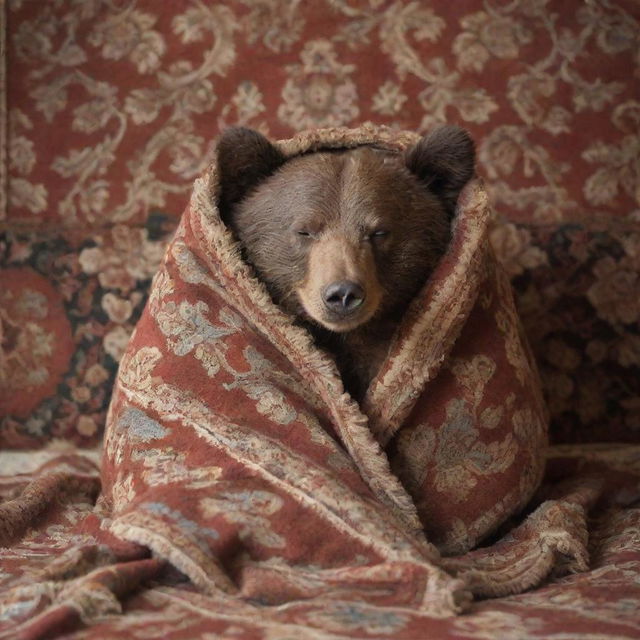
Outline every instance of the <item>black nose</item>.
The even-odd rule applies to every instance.
[[[345,280],[332,283],[326,287],[323,294],[325,305],[332,311],[344,315],[351,313],[361,306],[365,298],[365,293],[362,287],[354,282]]]

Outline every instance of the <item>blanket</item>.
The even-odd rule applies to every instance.
[[[360,406],[345,392],[333,359],[314,345],[309,333],[273,303],[218,214],[218,169],[214,166],[196,183],[190,203],[154,281],[147,306],[122,361],[108,421],[103,464],[103,507],[111,516],[109,530],[118,537],[147,547],[173,564],[202,590],[221,590],[270,605],[318,597],[364,599],[378,604],[412,606],[438,616],[459,611],[473,594],[492,595],[522,591],[545,577],[561,553],[570,568],[585,569],[585,534],[581,494],[568,502],[544,503],[523,523],[517,551],[488,567],[474,558],[459,558],[528,504],[541,480],[546,433],[546,416],[536,370],[521,332],[507,278],[497,264],[488,244],[489,206],[480,180],[468,184],[459,198],[449,250],[408,309],[384,362]],[[302,134],[278,145],[286,156],[369,144],[400,151],[419,139],[415,135],[366,126],[358,130],[332,129]]]

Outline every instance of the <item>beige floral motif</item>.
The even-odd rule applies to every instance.
[[[599,317],[614,325],[620,323],[626,324],[636,322],[640,319],[640,276],[638,272],[638,262],[627,255],[616,261],[612,256],[605,256],[596,263],[593,269],[596,280],[587,292],[587,297],[596,310]]]
[[[453,51],[457,55],[459,68],[463,70],[470,70],[481,71],[488,59],[492,56],[502,59],[512,59],[518,56],[520,45],[530,42],[532,38],[530,31],[520,22],[514,20],[508,16],[499,15],[494,10],[490,13],[482,11],[465,16],[459,20],[464,31],[455,37],[453,44]]]
[[[128,329],[122,326],[117,326],[108,332],[103,339],[103,346],[105,350],[116,362],[120,361],[124,353],[131,334],[131,328]]]
[[[142,478],[149,487],[176,483],[180,483],[182,487],[196,489],[214,486],[219,480],[222,470],[213,464],[206,467],[193,467],[187,464],[185,453],[177,451],[171,447],[147,450],[141,458],[144,469],[142,473]],[[134,453],[133,460],[137,459]]]
[[[130,473],[120,472],[117,476],[115,481],[112,486],[111,491],[114,507],[117,513],[117,508],[126,508],[133,500],[136,494],[133,481],[133,474]]]
[[[280,120],[298,129],[344,125],[353,121],[359,114],[356,86],[349,76],[356,68],[352,65],[344,65],[339,62],[333,44],[327,40],[314,40],[306,44],[300,56],[303,64],[290,65],[287,69],[289,77],[282,91],[284,102],[278,109],[278,116]]]
[[[223,107],[219,121],[219,127],[222,131],[227,125],[227,121],[232,119],[234,125],[243,126],[247,126],[251,125],[267,133],[266,129],[264,125],[256,125],[253,121],[262,113],[266,111],[263,99],[264,97],[257,84],[247,81],[240,83],[235,93],[227,104]],[[231,114],[235,109],[235,116],[230,118]]]
[[[441,58],[435,58],[424,69],[424,75],[430,85],[418,95],[418,100],[426,113],[420,125],[421,129],[427,129],[439,123],[448,121],[447,111],[448,107],[455,107],[464,121],[481,123],[488,122],[491,113],[498,109],[496,102],[484,89],[469,87],[458,88],[457,86],[460,76],[459,72],[450,72]]]
[[[286,51],[290,49],[294,43],[298,41],[305,25],[305,21],[300,12],[299,7],[301,0],[243,0],[243,3],[250,7],[252,11],[243,19],[243,29],[248,35],[247,40],[250,44],[254,44],[261,38],[265,46],[275,52]]]
[[[597,141],[583,152],[582,157],[590,163],[603,165],[592,174],[586,181],[584,185],[584,194],[588,201],[595,205],[607,204],[613,201],[621,189],[640,203],[640,102],[630,101],[619,105],[614,110],[612,118],[614,122],[621,131],[628,130],[629,126],[635,126],[635,131],[623,137],[619,145],[605,143],[601,141]]]
[[[32,213],[42,213],[47,207],[47,199],[49,195],[45,186],[41,184],[34,184],[23,178],[9,178],[9,206],[19,209],[26,209]]]
[[[133,310],[133,306],[130,300],[120,298],[112,293],[108,293],[103,296],[101,304],[103,309],[107,314],[110,320],[119,324],[122,324],[130,318]]]
[[[153,385],[152,373],[159,360],[162,358],[162,354],[157,347],[143,347],[132,353],[130,353],[125,361],[123,361],[120,375],[120,379],[122,383],[135,389],[146,389]]]
[[[571,115],[567,110],[557,105],[553,106],[547,111],[544,105],[544,99],[549,98],[556,93],[556,82],[554,77],[546,73],[540,72],[535,74],[528,74],[513,76],[509,79],[507,94],[513,107],[527,125],[536,125],[554,135],[564,132],[568,132]]]
[[[105,368],[101,364],[96,363],[87,369],[85,373],[84,378],[85,383],[92,387],[98,387],[109,378],[109,374]]]
[[[46,7],[38,13],[37,18],[32,21],[25,21],[21,23],[13,37],[17,56],[22,59],[39,58],[42,56],[51,56],[54,52],[54,46],[52,40],[56,30],[56,22],[53,16],[50,8]],[[15,5],[15,1],[10,4]]]
[[[79,258],[79,262],[83,272],[92,275],[97,273],[100,284],[105,288],[116,289],[123,293],[127,293],[134,288],[137,280],[151,279],[157,269],[164,253],[164,243],[160,241],[150,241],[146,230],[122,225],[115,225],[107,234],[95,236],[96,247],[86,248],[81,251]]]
[[[178,304],[172,301],[165,304],[156,312],[156,321],[161,331],[167,338],[167,344],[176,355],[183,356],[189,354],[198,344],[206,344],[235,332],[235,328],[226,325],[214,325],[208,320],[209,308],[202,300],[193,304],[183,300]]]
[[[72,123],[72,130],[80,132],[90,134],[100,130],[104,127],[112,117],[116,116],[116,100],[117,92],[116,87],[104,82],[90,82],[85,80],[84,86],[88,91],[93,100],[83,103],[74,109],[74,117]]]
[[[288,401],[284,393],[275,385],[270,382],[265,374],[275,370],[274,365],[253,347],[248,347],[243,351],[246,361],[250,368],[247,372],[240,372],[227,368],[234,378],[234,382],[223,385],[228,389],[241,388],[247,396],[256,402],[256,410],[275,422],[284,425],[289,424],[297,418],[297,412]]]
[[[600,3],[590,2],[581,7],[578,12],[578,20],[586,26],[592,29],[596,37],[596,41],[601,50],[608,54],[617,54],[629,49],[637,48],[640,43],[637,25],[632,16],[622,11],[607,11]]]
[[[494,429],[499,426],[502,420],[504,412],[504,408],[501,406],[488,406],[480,413],[480,425],[485,429]]]
[[[418,491],[423,484],[429,470],[424,463],[424,458],[431,459],[435,457],[437,441],[436,436],[436,431],[431,423],[420,423],[414,429],[401,432],[399,440],[399,448],[404,454],[402,458],[402,466],[396,469],[396,473],[402,478],[403,482],[410,491]]]
[[[118,60],[127,56],[132,61],[140,73],[149,73],[157,69],[160,65],[161,58],[166,50],[166,44],[160,33],[152,29],[156,22],[157,18],[150,14],[127,7],[122,11],[108,16],[104,20],[97,22],[88,42],[97,47],[101,47],[102,56],[107,59]]]
[[[9,158],[10,168],[22,175],[28,175],[33,168],[36,158],[34,151],[34,143],[30,140],[23,136],[15,136],[10,139]]]
[[[438,443],[435,458],[437,464],[434,485],[438,491],[445,493],[449,498],[457,502],[464,501],[477,484],[480,475],[499,473],[507,469],[513,462],[517,448],[511,433],[507,434],[504,440],[486,444],[479,439],[479,433],[473,425],[473,419],[464,402],[459,399],[452,399],[447,406],[447,421],[438,436]]]
[[[89,437],[93,436],[98,430],[98,426],[93,418],[89,416],[80,416],[76,427],[79,433],[84,436]]]
[[[46,361],[54,351],[54,334],[47,331],[32,320],[45,317],[48,312],[47,300],[41,293],[25,288],[16,299],[11,292],[0,292],[0,382],[5,389],[16,390],[41,385],[49,379],[50,375]]]
[[[599,77],[591,83],[586,81],[577,74],[567,70],[567,76],[571,79],[573,86],[573,93],[572,100],[576,113],[578,113],[589,110],[596,111],[601,111],[609,104],[613,102],[617,95],[624,90],[624,84],[620,82],[613,82],[605,83]]]
[[[380,28],[380,35],[383,51],[388,54],[396,66],[398,73],[402,79],[408,72],[428,81],[431,75],[425,68],[418,53],[408,38],[410,32],[417,41],[437,42],[445,27],[445,21],[430,8],[423,7],[418,3],[413,2],[406,5],[400,2],[396,2],[384,13]]]
[[[468,400],[472,402],[472,406],[475,408],[479,405],[483,398],[486,386],[489,381],[493,376],[496,370],[496,363],[489,357],[483,354],[478,354],[471,358],[459,359],[455,360],[451,363],[450,368],[457,381],[467,392]]]
[[[534,413],[530,408],[523,408],[515,411],[512,418],[514,430],[514,434],[520,442],[527,446],[531,446],[531,444],[539,441],[541,435],[545,433],[547,426],[543,423],[538,414]]]
[[[434,473],[433,483],[435,488],[456,502],[463,502],[473,490],[482,475],[499,473],[507,469],[513,462],[517,449],[516,441],[509,432],[502,441],[486,443],[480,439],[480,434],[474,423],[473,409],[462,399],[454,398],[447,405],[447,420],[439,430],[429,423],[420,424],[410,433],[402,433],[399,442],[399,450],[402,454],[401,465],[396,471],[411,491],[419,491],[430,473]],[[502,411],[501,407],[494,407],[483,413],[484,427],[490,429],[495,427],[495,420],[501,418]],[[438,461],[434,470],[424,463],[425,459]]]
[[[152,282],[151,291],[148,302],[151,309],[153,309],[155,313],[162,303],[165,298],[173,293],[175,289],[175,284],[165,267],[161,267],[154,276]]]
[[[194,351],[195,358],[200,362],[206,373],[209,377],[213,377],[217,375],[221,368],[224,346],[220,345],[220,346],[209,343],[205,343],[197,345]]]
[[[390,81],[386,81],[379,88],[377,92],[373,97],[373,103],[372,110],[383,115],[394,115],[401,111],[403,104],[407,101],[407,96],[401,92],[400,86]]]
[[[270,518],[285,505],[283,499],[273,493],[262,490],[246,490],[229,488],[229,490],[217,492],[215,497],[201,499],[200,507],[204,515],[209,518],[219,516],[229,521],[240,525],[239,532],[241,538],[269,548],[284,548],[285,540],[277,533],[273,529]]]
[[[539,248],[532,245],[530,231],[510,223],[506,223],[495,226],[490,233],[491,244],[498,258],[509,275],[514,276],[547,263],[547,254]]]

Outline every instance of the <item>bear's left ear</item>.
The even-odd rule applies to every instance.
[[[216,151],[218,172],[220,184],[220,208],[223,218],[229,213],[230,208],[241,200],[261,181],[276,171],[286,160],[285,156],[266,138],[258,132],[248,128],[240,127],[232,127],[224,131],[218,141]]]
[[[420,178],[434,194],[441,198],[449,215],[452,217],[460,190],[474,176],[475,154],[475,145],[468,132],[458,126],[446,125],[437,128],[428,133],[414,146],[406,152],[405,161],[409,170]]]

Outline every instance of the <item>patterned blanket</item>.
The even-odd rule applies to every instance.
[[[4,576],[0,576],[0,637],[48,637],[82,627],[74,637],[108,638],[126,632],[184,638],[208,632],[236,638],[423,637],[428,635],[471,637],[480,629],[519,629],[517,594],[548,580],[552,584],[616,553],[630,577],[638,562],[632,552],[638,512],[623,508],[639,499],[639,447],[593,446],[546,449],[546,417],[536,370],[520,331],[508,283],[488,246],[489,206],[481,183],[470,182],[459,198],[450,249],[407,312],[383,366],[359,406],[345,392],[333,361],[315,346],[307,332],[273,304],[216,212],[217,174],[215,166],[196,182],[189,206],[155,278],[148,303],[122,361],[108,419],[101,471],[102,493],[93,507],[99,489],[94,462],[76,451],[45,451],[2,486],[3,495],[14,498],[0,505],[0,531]],[[367,127],[357,130],[335,129],[300,135],[279,145],[286,155],[369,144],[400,150],[415,141],[414,135]],[[632,635],[637,629],[618,612],[603,629]],[[545,638],[543,619],[528,620],[526,629]],[[492,622],[490,599],[501,596]],[[605,574],[592,571],[585,580],[605,580]],[[545,609],[533,594],[528,605]],[[453,614],[475,612],[457,623]],[[590,631],[587,612],[580,628]]]
[[[305,598],[328,597],[414,607],[436,616],[461,610],[471,593],[489,595],[517,592],[536,584],[554,566],[556,552],[566,555],[571,568],[586,569],[581,491],[539,506],[516,531],[517,549],[486,565],[483,557],[461,556],[526,505],[541,481],[547,422],[536,372],[522,338],[507,278],[497,265],[488,244],[489,207],[480,183],[469,183],[459,200],[450,249],[409,309],[383,365],[359,407],[345,392],[333,360],[314,345],[308,333],[273,303],[217,213],[217,170],[215,166],[196,183],[190,204],[155,279],[148,304],[123,359],[108,421],[103,469],[104,505],[113,518],[108,528],[115,536],[150,548],[207,591],[221,590],[264,603],[277,604]],[[302,134],[279,145],[287,156],[329,148],[348,148],[365,143],[400,150],[418,138],[367,126],[358,130],[334,129]]]

